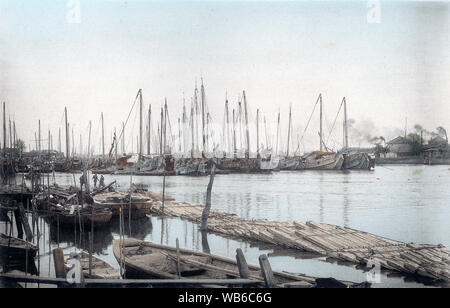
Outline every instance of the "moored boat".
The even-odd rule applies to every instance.
[[[17,262],[21,260],[32,259],[35,257],[38,250],[37,246],[36,246],[31,243],[21,239],[15,237],[11,237],[4,234],[0,233],[0,259],[3,264],[13,262]]]
[[[123,192],[107,192],[94,196],[94,204],[107,208],[111,211],[114,216],[118,216],[121,209],[123,212],[123,214],[126,218],[131,210],[131,216],[136,218],[146,216],[144,215],[149,214],[152,206],[152,198],[148,196],[146,192],[135,192],[131,193]]]
[[[174,247],[157,244],[132,238],[113,241],[113,251],[118,263],[122,265],[125,270],[126,278],[142,278],[151,279],[155,278],[164,279],[225,279],[240,278],[238,267],[236,261],[228,258],[187,249],[178,249]],[[314,287],[316,284],[316,279],[312,277],[283,272],[275,271],[273,273],[276,285],[280,287]],[[259,266],[249,265],[250,279],[263,281]],[[348,282],[348,287],[352,284]]]

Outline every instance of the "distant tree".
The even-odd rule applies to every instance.
[[[19,149],[20,152],[24,152],[26,147],[25,144],[25,142],[21,139],[17,139],[15,145],[15,147]]]
[[[439,136],[441,136],[445,138],[447,143],[448,143],[448,138],[447,133],[445,128],[441,126],[440,126],[436,128],[436,130]]]
[[[407,140],[408,142],[411,146],[411,154],[414,155],[420,155],[423,151],[423,146],[421,138],[419,134],[414,133],[410,133],[407,137]]]
[[[382,136],[378,136],[380,137],[374,137],[370,139],[370,143],[374,144],[375,146],[375,155],[379,157],[381,155],[385,156],[385,154],[389,152],[389,150],[385,144],[386,141],[384,137]]]
[[[369,142],[372,144],[376,145],[380,145],[385,143],[385,138],[382,136],[378,136],[380,137],[374,137],[369,139]]]
[[[376,144],[375,147],[375,155],[378,157],[382,155],[384,156],[389,152],[389,148],[380,144]]]

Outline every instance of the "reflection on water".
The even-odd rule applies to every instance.
[[[279,172],[269,174],[240,174],[216,175],[213,189],[212,204],[213,208],[224,212],[233,213],[245,218],[279,220],[316,221],[354,228],[402,241],[438,244],[443,244],[450,248],[450,225],[448,221],[450,217],[450,190],[446,189],[450,184],[450,171],[448,166],[418,166],[378,166],[374,172],[360,171],[348,171],[344,172],[328,171]],[[204,203],[205,194],[208,177],[167,177],[166,193],[178,200],[193,203]],[[162,191],[162,180],[158,177],[149,177],[133,176],[133,182],[149,184],[152,190]],[[124,189],[129,185],[129,177],[108,176],[106,182],[116,179]]]
[[[303,172],[281,172],[270,174],[238,175],[216,175],[213,189],[212,208],[235,214],[245,218],[276,220],[295,220],[304,222],[310,220],[346,226],[403,241],[450,245],[450,225],[448,221],[450,217],[450,193],[446,188],[450,183],[450,170],[444,166],[392,166],[385,168],[378,166],[374,172],[329,172],[325,171]],[[365,268],[338,263],[331,263],[315,256],[257,243],[249,243],[200,232],[197,224],[173,218],[152,217],[129,222],[125,217],[124,226],[125,235],[163,244],[175,246],[177,237],[181,247],[204,251],[234,259],[236,249],[241,247],[249,264],[258,264],[259,255],[268,253],[273,269],[322,277],[329,277],[360,282],[366,279]],[[56,226],[49,226],[43,219],[39,219],[41,256],[37,262],[42,275],[54,275],[51,250],[59,246],[67,253],[78,249],[88,250],[89,242],[88,233],[72,230],[57,230]],[[204,203],[208,177],[166,177],[166,193],[178,200],[193,203]],[[118,268],[112,252],[112,240],[119,237],[119,220],[115,217],[108,228],[95,229],[93,246],[94,254]],[[382,283],[374,286],[424,286],[407,278],[384,273]],[[158,177],[133,176],[133,183],[150,184],[150,190],[162,191],[162,179]],[[116,179],[120,189],[128,189],[131,177],[106,175],[105,183]],[[56,181],[60,184],[70,184],[73,180],[72,174],[56,174]]]

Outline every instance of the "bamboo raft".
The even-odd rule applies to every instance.
[[[301,223],[294,221],[281,222],[262,220],[251,220],[240,218],[235,215],[211,210],[208,220],[207,230],[216,233],[245,240],[265,242],[270,244],[310,252],[332,259],[366,265],[370,262],[379,262],[381,268],[437,282],[450,283],[450,250],[441,245],[417,244],[400,242],[353,229],[328,224],[312,222]],[[163,214],[161,196],[153,193],[153,201],[152,212],[188,220],[193,222],[200,223],[203,209],[203,205],[193,205],[165,198]]]

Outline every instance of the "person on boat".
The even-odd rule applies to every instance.
[[[104,181],[104,177],[105,176],[101,175],[100,180],[99,187],[104,187],[105,186]]]
[[[80,183],[80,188],[82,188],[85,183],[84,181],[85,179],[84,180],[84,175],[82,174],[79,179]]]
[[[94,174],[93,178],[94,184],[94,188],[98,187],[97,186],[98,177],[97,174]]]

